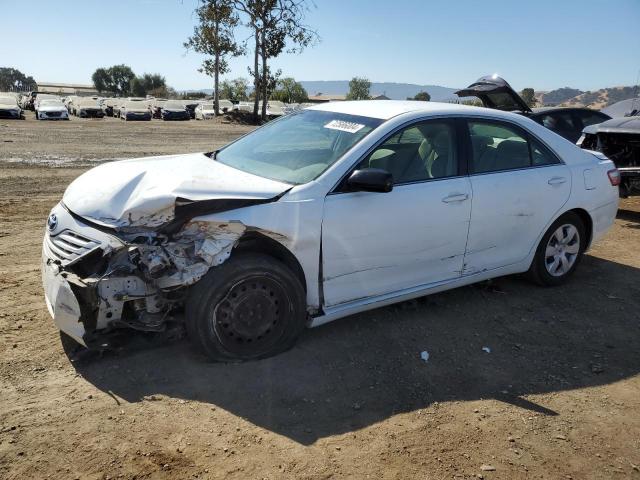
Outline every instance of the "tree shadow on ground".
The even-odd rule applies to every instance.
[[[305,445],[320,438],[360,429],[403,412],[414,411],[438,402],[493,398],[548,415],[562,414],[526,400],[525,395],[607,384],[639,373],[640,367],[640,269],[586,256],[573,279],[565,286],[550,289],[537,287],[517,277],[503,278],[356,315],[306,332],[293,350],[270,359],[242,364],[211,364],[191,351],[187,341],[177,341],[158,347],[141,348],[135,335],[119,352],[74,361],[77,371],[98,388],[134,403],[149,395],[161,395],[209,403]],[[421,351],[429,351],[428,363],[420,359]]]

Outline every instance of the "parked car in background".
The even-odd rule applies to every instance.
[[[196,107],[195,112],[195,120],[204,120],[216,118],[216,114],[213,103],[201,103]]]
[[[0,96],[0,118],[7,119],[20,119],[24,118],[22,108],[18,104],[16,97],[12,95],[8,95],[4,96]]]
[[[69,120],[69,114],[67,109],[61,99],[57,98],[49,98],[45,99],[38,99],[35,115],[37,120]]]
[[[41,102],[44,100],[57,100],[61,101],[61,100],[60,96],[52,94],[47,94],[39,93],[37,97],[35,98],[33,106],[34,106],[34,111],[37,111]]]
[[[176,100],[169,100],[162,105],[161,116],[162,120],[190,120],[191,116],[184,104],[180,101]]]
[[[141,120],[150,121],[152,117],[151,111],[149,106],[146,102],[142,101],[126,101],[122,106],[120,110],[120,118],[126,121],[137,120]]]
[[[234,108],[234,103],[227,99],[219,99],[219,108],[220,112],[225,113],[232,111]]]
[[[588,108],[580,108],[548,107],[531,109],[513,88],[502,78],[496,75],[482,77],[468,87],[455,92],[459,97],[478,97],[484,106],[488,108],[519,113],[528,117],[574,143],[578,140],[584,127],[605,121],[612,118],[605,114]]]
[[[533,109],[529,117],[549,129],[562,136],[573,143],[576,143],[580,137],[584,128],[586,127],[604,122],[612,118],[602,112],[586,108],[564,107],[542,107]]]
[[[195,110],[200,103],[200,101],[190,100],[184,100],[183,104],[189,114],[189,115],[191,119],[195,119]]]
[[[277,117],[285,115],[285,108],[286,106],[283,102],[274,100],[270,100],[267,104],[267,115],[270,117]]]
[[[495,110],[431,102],[387,101],[334,102],[318,105],[271,122],[215,152],[104,163],[76,178],[50,213],[43,245],[43,281],[47,306],[60,330],[84,345],[103,345],[113,329],[163,330],[177,308],[185,307],[184,323],[193,345],[214,360],[245,360],[265,357],[288,349],[305,328],[378,307],[501,276],[525,272],[537,283],[551,287],[567,282],[578,267],[585,251],[611,228],[617,212],[619,174],[611,161],[577,147],[523,116]]]
[[[114,106],[118,103],[118,99],[116,98],[105,98],[100,101],[100,103],[101,107],[105,115],[106,116],[113,117],[114,115]]]
[[[74,115],[74,101],[79,98],[79,97],[71,95],[72,96],[68,96],[63,99],[63,102],[67,108],[69,114]]]
[[[156,98],[151,101],[151,110],[153,118],[158,118],[158,119],[162,118],[162,108],[166,102],[168,100],[160,98]]]
[[[103,118],[105,114],[102,109],[97,100],[87,97],[79,97],[73,101],[73,111],[76,116],[83,118]]]
[[[634,114],[627,117],[616,118],[594,125],[589,126],[585,128],[577,144],[585,149],[597,151],[602,153],[614,162],[621,174],[620,194],[623,198],[632,195],[640,195],[640,111],[636,110]]]

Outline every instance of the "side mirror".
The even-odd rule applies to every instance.
[[[355,170],[347,180],[347,185],[351,191],[360,191],[386,193],[392,191],[393,187],[393,177],[391,173],[385,170],[376,168],[366,168],[359,170]]]

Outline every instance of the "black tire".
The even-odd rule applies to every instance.
[[[186,329],[191,342],[204,354],[212,360],[225,361],[244,361],[269,357],[291,348],[306,325],[306,294],[299,280],[284,264],[267,255],[252,253],[237,253],[220,266],[213,268],[190,290],[186,304]]]
[[[531,280],[540,285],[545,286],[557,286],[566,282],[574,273],[583,256],[587,244],[586,229],[582,219],[576,214],[572,212],[567,212],[557,219],[549,228],[542,238],[538,247],[533,261],[527,275]],[[546,250],[551,238],[559,228],[565,225],[572,225],[577,230],[579,238],[575,241],[578,247],[578,251],[575,260],[569,269],[565,272],[559,275],[552,275],[547,268],[547,259]]]

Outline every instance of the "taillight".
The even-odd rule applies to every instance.
[[[618,169],[612,169],[607,172],[608,177],[612,186],[619,186],[621,182],[621,177],[620,173]]]

